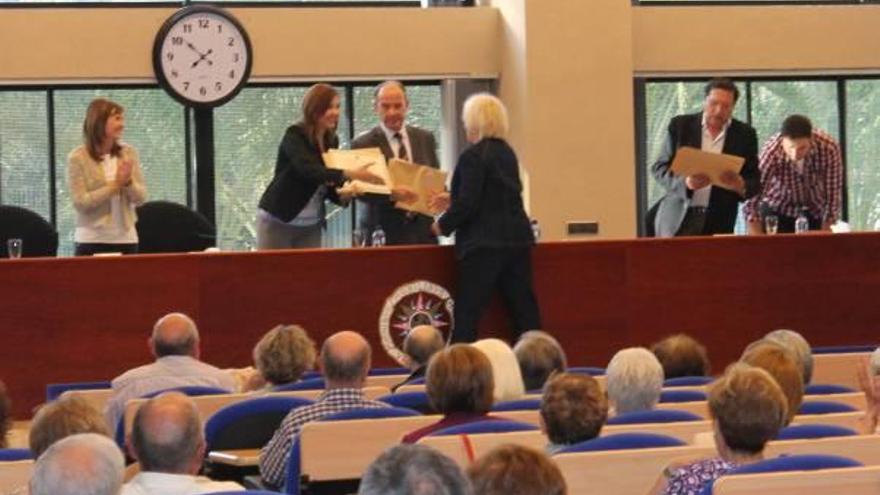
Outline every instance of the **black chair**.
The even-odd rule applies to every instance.
[[[4,258],[8,257],[7,239],[18,238],[22,239],[22,257],[53,257],[57,255],[58,241],[58,234],[53,226],[37,213],[22,207],[10,205],[0,205],[0,257]]]
[[[138,220],[136,226],[139,239],[139,253],[163,253],[201,251],[216,245],[216,229],[203,215],[183,205],[168,201],[150,201],[137,208]]]

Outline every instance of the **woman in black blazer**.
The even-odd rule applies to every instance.
[[[341,170],[327,169],[321,155],[329,149],[338,147],[338,138],[335,132],[340,112],[340,98],[336,90],[328,84],[318,83],[309,88],[302,101],[302,119],[287,129],[280,145],[277,157],[274,177],[260,199],[257,220],[257,249],[277,249],[307,247],[321,247],[321,237],[325,214],[324,197],[338,203],[348,198],[340,198],[336,191],[347,180],[360,180],[373,183],[382,183],[381,179],[366,170],[366,166],[355,170]]]
[[[515,337],[528,330],[541,328],[540,313],[532,285],[531,249],[535,240],[523,204],[518,162],[515,153],[505,140],[508,127],[507,112],[502,102],[492,95],[481,93],[469,97],[463,107],[463,121],[470,146],[461,155],[453,175],[449,207],[431,228],[435,234],[449,235],[456,232],[455,250],[458,261],[458,278],[455,302],[453,342],[470,342],[475,340],[479,319],[497,287],[510,315]]]

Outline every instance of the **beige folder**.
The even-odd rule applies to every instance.
[[[738,174],[744,163],[744,158],[732,155],[708,152],[685,146],[678,149],[671,167],[672,172],[679,176],[684,177],[699,174],[706,174],[713,185],[729,189],[731,188],[721,181],[721,175],[726,171],[731,171]]]
[[[391,183],[395,186],[402,186],[412,189],[419,198],[413,203],[396,202],[395,207],[405,210],[421,213],[430,216],[434,214],[428,206],[428,202],[431,196],[444,191],[447,174],[435,168],[404,161],[397,159],[392,159],[388,166]]]
[[[361,193],[390,194],[390,179],[385,158],[380,149],[379,147],[348,150],[331,149],[323,154],[324,163],[329,168],[345,170],[352,170],[370,164],[367,170],[383,179],[384,185],[369,184],[361,181],[352,181],[350,188]]]

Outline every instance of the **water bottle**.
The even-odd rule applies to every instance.
[[[808,210],[807,208],[802,208],[800,213],[797,217],[795,223],[795,233],[800,234],[805,233],[809,231],[809,222],[807,214]]]
[[[371,236],[371,245],[374,247],[383,247],[386,243],[386,236],[384,230],[378,225],[373,232]]]
[[[540,227],[537,220],[533,218],[530,222],[531,227],[534,239],[534,242],[536,243],[540,240],[541,232]]]

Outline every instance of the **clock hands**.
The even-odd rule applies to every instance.
[[[213,49],[209,49],[206,53],[202,53],[190,42],[186,42],[186,46],[200,56],[191,66],[191,68],[195,68],[200,62],[204,60],[208,65],[213,65],[213,63],[210,59],[206,58],[213,53]]]

